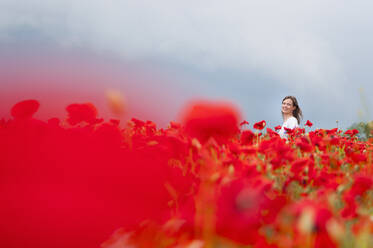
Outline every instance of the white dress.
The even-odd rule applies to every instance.
[[[293,129],[299,127],[298,122],[296,118],[292,116],[293,117],[288,118],[282,125],[281,130],[280,128],[279,134],[281,138],[287,138],[287,133],[286,135],[285,127],[289,129]]]

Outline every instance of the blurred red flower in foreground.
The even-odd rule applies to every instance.
[[[68,111],[69,116],[67,120],[71,125],[74,125],[80,122],[86,122],[90,124],[92,124],[96,122],[97,110],[93,104],[89,103],[86,103],[82,104],[70,104],[70,105],[66,107],[67,113]]]
[[[223,187],[217,203],[217,232],[223,236],[225,236],[241,244],[254,244],[260,240],[261,235],[259,231],[260,226],[264,223],[272,223],[275,219],[280,209],[287,203],[285,197],[272,195],[273,193],[270,183],[262,181],[260,178],[251,177],[249,178],[232,181],[229,185]],[[241,230],[246,230],[245,232],[241,232]]]
[[[331,231],[328,229],[328,225],[333,217],[332,213],[324,203],[308,200],[304,200],[296,203],[292,206],[292,210],[297,219],[296,225],[295,226],[297,235],[296,235],[295,239],[301,240],[296,242],[304,242],[304,238],[308,237],[312,237],[314,241],[312,247],[319,248],[327,247],[330,248],[337,247],[336,243],[330,235]]]
[[[39,108],[40,105],[38,101],[34,100],[24,100],[14,105],[11,110],[11,115],[16,119],[26,119],[30,118],[36,113]]]
[[[235,107],[230,104],[219,102],[202,102],[197,102],[188,106],[185,111],[183,115],[183,124],[184,124],[186,133],[192,137],[195,137],[202,143],[206,142],[210,137],[215,139],[219,143],[225,143],[230,139],[236,134],[238,134],[239,130],[238,125],[240,116],[238,111]]]
[[[313,126],[313,123],[308,120],[307,121],[305,124],[306,126],[311,127]]]
[[[0,162],[1,166],[0,183],[2,201],[0,215],[1,220],[0,229],[0,247],[97,247],[108,238],[113,231],[119,227],[132,228],[142,221],[150,219],[159,223],[169,216],[169,208],[187,200],[186,192],[190,192],[193,186],[193,177],[182,168],[177,166],[179,157],[185,158],[189,152],[185,142],[162,133],[156,133],[155,125],[150,122],[143,122],[141,128],[134,127],[121,130],[116,120],[105,123],[97,123],[97,109],[91,104],[71,104],[66,108],[69,113],[68,122],[73,125],[85,121],[85,125],[71,127],[60,123],[55,117],[46,122],[29,119],[39,106],[37,101],[31,100],[18,103],[11,109],[15,119],[0,123]]]
[[[40,104],[33,99],[15,104],[11,111],[13,117],[9,120],[0,119],[0,195],[2,202],[0,206],[0,246],[9,248],[28,247],[84,247],[125,248],[129,247],[144,248],[230,247],[235,248],[250,245],[255,248],[320,247],[368,247],[373,230],[371,215],[373,208],[373,145],[371,140],[365,141],[356,136],[358,130],[319,129],[305,133],[305,129],[286,129],[289,139],[281,139],[277,133],[269,128],[264,132],[254,132],[250,129],[239,130],[239,116],[237,110],[229,104],[202,102],[191,105],[184,113],[183,124],[172,122],[164,129],[158,129],[155,123],[134,118],[124,124],[118,120],[112,119],[106,122],[98,117],[96,107],[89,103],[68,105],[68,121],[52,117],[47,122],[32,118]],[[261,130],[266,126],[265,120],[255,124],[254,128]]]

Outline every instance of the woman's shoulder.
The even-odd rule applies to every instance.
[[[293,128],[298,126],[298,121],[295,117],[291,116],[286,122],[289,127],[290,125],[290,128]]]
[[[289,117],[288,121],[293,122],[297,122],[297,120],[294,116],[290,116],[292,117]]]

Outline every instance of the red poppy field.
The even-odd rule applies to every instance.
[[[240,119],[238,112],[233,106],[221,103],[196,102],[184,111],[181,123],[171,122],[167,128],[157,128],[153,122],[133,119],[124,124],[115,119],[106,120],[100,119],[95,106],[89,103],[73,104],[66,107],[68,117],[65,121],[52,116],[47,122],[33,118],[39,107],[39,101],[27,100],[15,104],[10,111],[13,118],[0,120],[0,160],[1,168],[0,247],[96,247],[111,248],[186,247],[190,248],[231,247],[279,248],[290,247],[373,247],[373,164],[372,160],[373,140],[363,141],[357,139],[357,130],[323,129],[312,130],[310,121],[306,122],[306,129],[287,130],[289,135],[288,140],[280,138],[276,131],[266,127],[266,122],[249,123]]]

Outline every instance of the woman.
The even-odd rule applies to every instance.
[[[302,117],[302,112],[298,104],[298,103],[297,99],[293,96],[286,96],[282,101],[282,108],[281,110],[283,119],[283,123],[281,128],[279,132],[281,138],[287,138],[286,132],[285,128],[292,129],[299,127],[300,121],[303,116]]]

